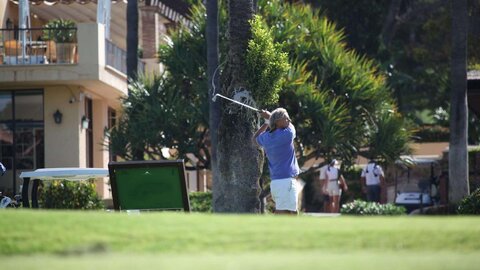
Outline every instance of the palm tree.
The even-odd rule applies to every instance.
[[[215,212],[260,212],[258,179],[260,178],[263,159],[263,155],[250,141],[256,128],[255,124],[256,114],[243,110],[227,110],[226,106],[230,104],[222,103],[222,113],[219,127],[217,157],[218,163],[218,177],[213,184],[213,207]],[[221,78],[221,90],[223,95],[231,97],[235,90],[247,86],[247,79],[245,73],[246,52],[251,33],[251,27],[249,21],[253,16],[253,0],[239,0],[237,1],[228,1],[228,7],[229,21],[228,25],[229,47],[226,66]]]
[[[127,6],[127,15],[126,13],[127,21],[127,78],[130,80],[136,78],[137,70],[137,65],[138,61],[137,57],[138,43],[138,5],[137,0],[129,0]]]
[[[451,94],[450,131],[449,160],[449,199],[451,203],[458,203],[469,193],[468,174],[469,176],[468,163],[467,138],[468,117],[467,116],[467,78],[466,68],[467,64],[467,37],[468,25],[467,0],[456,0],[452,2],[452,52],[451,75],[451,81],[452,85]]]
[[[207,40],[207,82],[209,91],[208,99],[209,97],[209,131],[211,146],[211,167],[213,182],[217,182],[216,178],[218,177],[216,153],[217,145],[217,137],[220,114],[220,103],[213,102],[212,98],[213,98],[214,89],[218,89],[218,76],[216,72],[219,64],[219,40],[218,9],[218,4],[217,0],[207,0],[206,8],[207,14],[206,38]]]

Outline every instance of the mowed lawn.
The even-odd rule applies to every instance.
[[[480,217],[330,217],[254,215],[234,215],[190,214],[166,212],[133,214],[110,212],[3,210],[0,214],[0,260],[3,269],[139,269],[143,268],[168,269],[370,269],[480,269]]]

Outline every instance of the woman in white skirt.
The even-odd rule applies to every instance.
[[[330,213],[339,213],[339,206],[340,198],[342,191],[347,191],[348,187],[345,180],[341,174],[338,168],[335,167],[336,164],[338,164],[334,158],[327,167],[325,171],[325,179],[323,182],[323,192],[329,196],[329,207]]]

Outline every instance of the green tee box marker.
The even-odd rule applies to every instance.
[[[165,161],[139,161],[117,162],[110,162],[108,166],[111,184],[112,188],[113,202],[115,210],[179,210],[190,211],[188,195],[186,185],[184,164],[183,160]]]

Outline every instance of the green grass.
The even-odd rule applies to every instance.
[[[49,265],[48,269],[128,269],[153,266],[163,269],[190,269],[193,264],[196,269],[319,269],[321,265],[341,269],[406,269],[410,267],[418,269],[476,269],[480,262],[480,217],[347,217],[319,218],[306,216],[216,215],[172,213],[151,213],[133,214],[106,212],[48,211],[6,210],[0,212],[0,259],[4,268],[15,267],[19,269],[46,269],[42,266]]]

